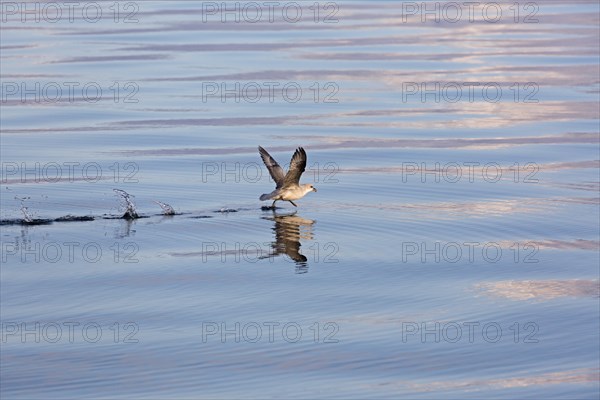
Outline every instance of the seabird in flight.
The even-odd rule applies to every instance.
[[[297,208],[297,206],[292,200],[297,200],[303,197],[308,193],[312,191],[317,192],[317,189],[310,184],[300,184],[299,181],[302,174],[305,170],[307,159],[305,150],[301,147],[296,150],[292,157],[289,169],[286,174],[274,158],[263,148],[259,146],[258,148],[261,157],[276,185],[276,189],[272,192],[268,194],[264,194],[260,196],[260,201],[273,200],[271,208],[275,208],[275,204],[277,200],[288,201]]]

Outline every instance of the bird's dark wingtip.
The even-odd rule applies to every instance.
[[[269,156],[269,154],[262,146],[258,146],[258,150],[260,155],[263,156]]]

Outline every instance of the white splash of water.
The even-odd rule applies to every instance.
[[[166,203],[165,203],[155,200],[154,203],[158,204],[161,208],[163,211],[163,215],[174,215],[177,213],[176,212],[173,208],[173,207]]]
[[[134,219],[139,218],[133,198],[134,196],[121,189],[112,189],[116,194],[120,196],[124,203],[124,207],[125,209],[124,213],[123,218],[130,219]]]
[[[25,206],[25,200],[29,199],[30,197],[21,198],[15,195],[15,199],[19,200],[21,202],[21,206],[20,210],[23,214],[24,221],[29,223],[33,221],[33,216],[29,213],[28,209],[29,208]]]

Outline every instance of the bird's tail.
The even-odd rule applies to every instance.
[[[269,200],[272,198],[272,193],[268,193],[270,194],[263,194],[260,196],[260,200],[262,201]]]

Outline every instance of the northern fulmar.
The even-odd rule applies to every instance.
[[[300,184],[299,180],[306,167],[307,159],[305,150],[301,146],[296,150],[292,157],[288,171],[285,175],[282,168],[272,156],[263,148],[259,146],[259,153],[271,176],[276,184],[276,188],[273,192],[259,196],[261,201],[274,200],[271,207],[274,208],[277,200],[288,201],[297,208],[297,206],[293,201],[301,198],[311,191],[317,192],[317,190],[312,184]]]

